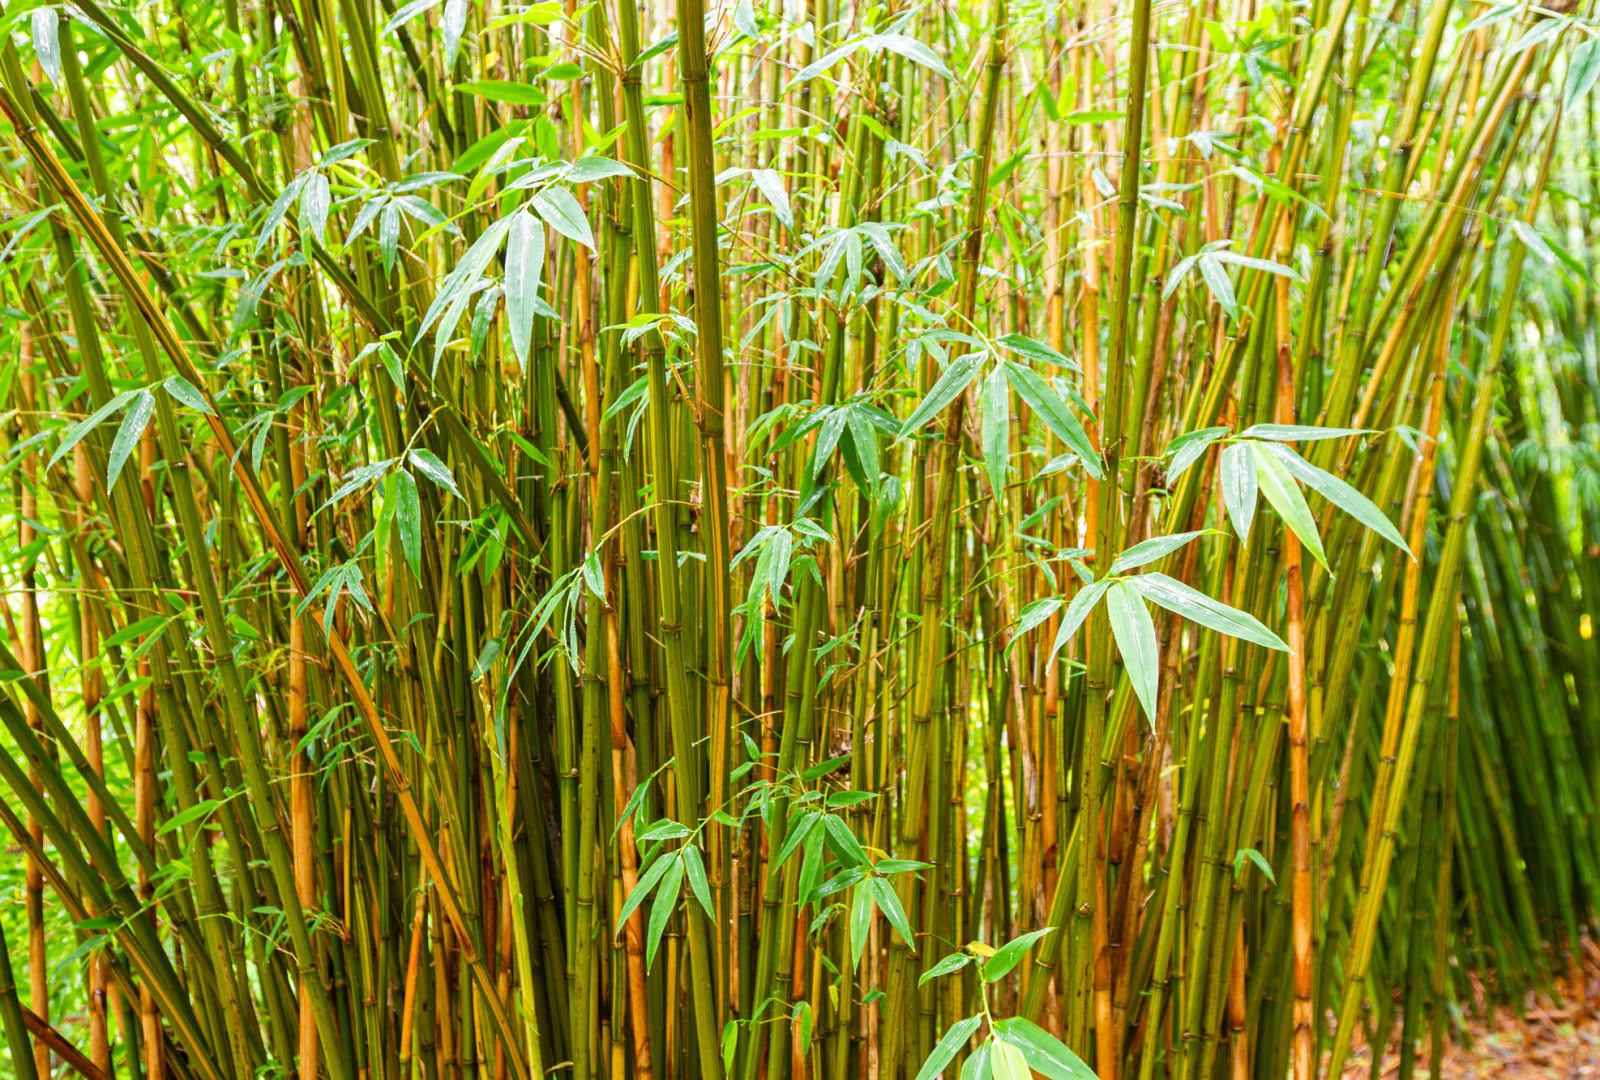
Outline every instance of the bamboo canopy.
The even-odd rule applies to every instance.
[[[1581,951],[1600,923],[1600,335],[1594,274],[1600,246],[1600,20],[1591,1],[968,0],[917,5],[836,0],[265,0],[9,3],[0,53],[0,837],[0,1073],[18,1080],[1086,1080],[1340,1077],[1359,1049],[1398,1045],[1400,1080],[1434,1075],[1467,1013],[1532,992],[1582,993]]]

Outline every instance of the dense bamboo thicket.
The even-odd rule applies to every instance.
[[[1599,28],[1590,0],[1109,0],[960,2],[520,0],[88,0],[6,3],[0,57],[0,641],[0,1012],[11,1077],[99,1080],[782,1080],[1184,1080],[1340,1076],[1359,1047],[1400,1043],[1400,1078],[1431,1074],[1466,1012],[1534,990],[1565,993],[1600,914],[1600,359],[1593,274],[1600,229]]]

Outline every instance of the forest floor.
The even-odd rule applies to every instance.
[[[1572,994],[1570,980],[1562,980],[1563,998],[1559,1001],[1548,995],[1529,995],[1520,1011],[1502,1006],[1484,1015],[1468,1014],[1466,1040],[1452,1040],[1446,1047],[1439,1080],[1600,1080],[1600,948],[1587,941],[1582,994]],[[1399,1075],[1399,1050],[1397,1042],[1386,1049],[1379,1074],[1373,1075],[1370,1048],[1358,1045],[1344,1073],[1344,1080],[1385,1080]],[[1427,1077],[1429,1046],[1425,1040],[1419,1049],[1416,1073],[1417,1080]]]

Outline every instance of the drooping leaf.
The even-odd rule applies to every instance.
[[[1094,448],[1084,428],[1072,411],[1049,384],[1030,369],[1007,360],[1002,367],[1012,386],[1054,434],[1078,455],[1085,471],[1098,480],[1102,477],[1098,452]]]
[[[792,228],[794,223],[793,214],[787,192],[777,172],[771,169],[755,169],[750,172],[753,184],[773,207],[774,213],[785,228]]]
[[[1134,690],[1149,720],[1155,722],[1159,669],[1159,658],[1154,624],[1141,594],[1129,583],[1119,582],[1111,586],[1106,595],[1107,614],[1115,641]]]
[[[1126,549],[1112,564],[1109,573],[1116,575],[1160,559],[1184,546],[1197,537],[1205,534],[1209,529],[1154,537]]]
[[[531,201],[539,216],[559,234],[590,249],[596,250],[589,222],[576,198],[564,188],[554,187],[534,194]]]
[[[906,942],[913,954],[917,952],[915,939],[903,906],[892,884],[885,877],[872,877],[867,880],[866,886],[872,893],[874,903],[885,915],[890,923]]]
[[[1270,450],[1267,444],[1253,442],[1248,444],[1256,462],[1260,490],[1309,552],[1326,568],[1327,562],[1315,521],[1299,487],[1283,465]]]
[[[937,1043],[917,1074],[917,1080],[931,1080],[941,1074],[978,1029],[984,1017],[980,1014],[959,1021],[951,1025]]]
[[[421,574],[421,516],[419,494],[414,477],[406,470],[398,470],[395,474],[395,496],[396,500],[395,525],[399,535],[403,558],[414,574]]]
[[[997,497],[1004,492],[1009,458],[1010,410],[1010,394],[1008,382],[1002,370],[997,368],[986,377],[983,386],[981,428],[984,458],[991,484]]]
[[[1225,508],[1241,540],[1248,540],[1248,535],[1255,511],[1258,492],[1257,467],[1248,443],[1234,443],[1224,448],[1220,461],[1219,476]]]
[[[662,877],[660,886],[656,891],[647,928],[647,970],[653,966],[653,961],[659,946],[661,937],[672,915],[681,892],[682,881],[684,876],[684,864],[680,857],[674,856],[668,860],[668,868]]]
[[[1228,428],[1217,426],[1201,429],[1181,435],[1173,439],[1168,447],[1168,453],[1172,455],[1166,471],[1169,485],[1193,464],[1215,441],[1228,433]]]
[[[980,370],[984,359],[981,354],[969,353],[956,360],[944,371],[923,400],[902,427],[899,434],[903,438],[920,429],[930,420],[941,413],[959,395],[963,392]]]
[[[130,390],[115,395],[93,413],[69,427],[48,462],[47,469],[52,469],[80,442],[97,426],[108,417],[123,407],[140,392],[136,390]]]
[[[1078,591],[1064,613],[1050,654],[1049,663],[1053,664],[1062,649],[1081,626],[1094,606],[1111,586],[1110,580],[1101,580],[1085,586]]]
[[[1040,1027],[1023,1017],[1013,1017],[994,1022],[994,1033],[999,1040],[1020,1050],[1029,1068],[1050,1080],[1095,1080],[1096,1073],[1060,1041]]]
[[[1274,459],[1291,475],[1403,551],[1409,556],[1414,556],[1400,532],[1380,509],[1351,485],[1328,472],[1312,465],[1288,447],[1270,443],[1266,448]]]
[[[408,452],[408,461],[423,475],[436,484],[446,489],[458,498],[463,498],[448,467],[429,449],[418,447]]]
[[[113,488],[131,453],[137,446],[146,428],[155,404],[153,395],[147,390],[140,390],[135,395],[113,440],[108,458],[107,475],[107,490]]]
[[[1247,613],[1224,604],[1173,578],[1158,572],[1148,572],[1129,579],[1131,583],[1145,597],[1163,608],[1210,629],[1272,649],[1288,652],[1288,645],[1263,624]]]
[[[505,265],[505,291],[507,315],[513,349],[520,363],[527,366],[538,293],[545,256],[544,226],[524,208],[513,214],[508,235]]]

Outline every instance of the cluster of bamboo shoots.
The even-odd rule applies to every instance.
[[[18,1080],[914,1079],[1326,1077],[1398,1043],[1401,1080],[1438,1067],[1463,1010],[1535,990],[1569,991],[1600,910],[1600,330],[1596,318],[1598,20],[1579,3],[1233,0],[934,3],[239,0],[7,4],[0,58],[0,572],[7,647],[0,654],[0,887],[0,1012]]]

